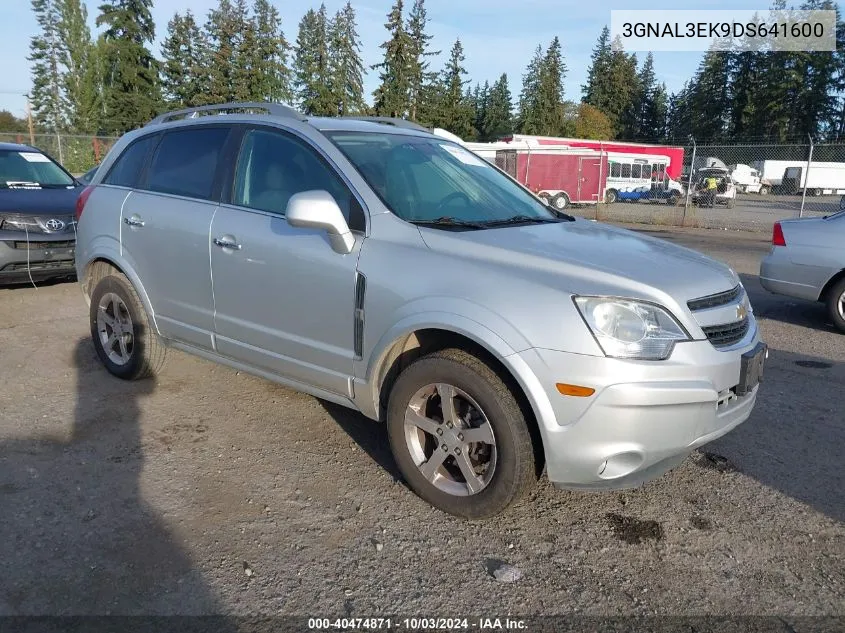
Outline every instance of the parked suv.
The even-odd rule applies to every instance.
[[[76,201],[83,189],[82,184],[50,157],[41,151],[28,145],[0,143],[0,284],[25,283],[57,277],[68,277],[74,275],[75,220],[74,215]]]
[[[81,197],[77,271],[90,310],[90,328],[98,355],[111,373],[127,380],[147,377],[161,369],[167,348],[181,349],[351,408],[385,424],[395,460],[411,489],[439,509],[467,518],[491,517],[517,500],[544,470],[556,486],[580,490],[635,487],[679,464],[691,451],[733,429],[751,415],[766,353],[746,294],[734,270],[689,249],[554,211],[509,176],[460,145],[408,122],[308,117],[276,104],[223,104],[166,114],[119,139]]]

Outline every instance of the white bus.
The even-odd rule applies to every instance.
[[[670,162],[668,157],[659,155],[629,154],[608,151],[609,171],[606,183],[606,202],[649,200],[668,199],[672,197],[682,197],[683,189],[680,183],[669,178],[666,172]]]

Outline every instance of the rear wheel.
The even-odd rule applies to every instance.
[[[727,200],[726,207],[729,209],[733,209],[735,205],[735,201],[734,198],[730,198]]]
[[[615,203],[618,199],[618,194],[616,190],[611,189],[606,192],[606,197],[605,199],[607,204],[611,204]]]
[[[672,206],[676,206],[679,202],[679,198],[678,194],[671,194],[667,200],[668,204]]]
[[[550,201],[550,205],[557,211],[562,211],[569,207],[571,203],[570,199],[566,193],[561,192],[552,197]]]
[[[395,460],[406,481],[416,494],[440,510],[467,519],[487,518],[501,512],[519,499],[536,479],[535,456],[527,422],[514,395],[494,370],[478,358],[458,348],[436,352],[417,360],[400,374],[390,393],[387,420],[389,440]]]
[[[125,380],[135,380],[152,376],[160,370],[165,360],[166,349],[156,333],[152,330],[145,310],[136,291],[124,275],[115,272],[102,278],[95,287],[92,293],[89,313],[91,334],[97,354],[110,373]]]
[[[836,328],[845,334],[845,278],[843,278],[832,287],[828,293],[827,300],[827,304],[829,315],[833,322]]]

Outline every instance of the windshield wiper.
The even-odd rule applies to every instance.
[[[487,224],[485,223],[473,222],[458,220],[451,217],[444,216],[431,220],[409,220],[410,224],[425,226],[442,226],[481,229],[486,228]]]
[[[522,215],[518,215],[510,218],[486,221],[482,224],[487,227],[504,226],[510,225],[535,223],[539,224],[546,223],[559,223],[561,219],[545,218],[533,217]]]

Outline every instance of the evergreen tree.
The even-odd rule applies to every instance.
[[[473,126],[476,132],[476,138],[483,141],[483,132],[487,109],[489,105],[490,86],[487,80],[482,88],[477,82],[472,95],[472,105],[474,109],[474,115]]]
[[[329,40],[329,71],[333,114],[346,115],[363,112],[366,108],[363,89],[363,79],[364,69],[360,54],[361,46],[357,29],[355,11],[349,2],[339,11],[331,22]]]
[[[684,85],[681,90],[673,94],[669,100],[668,115],[668,136],[676,142],[686,142],[688,138],[692,133],[692,118],[690,106],[690,95],[691,89],[689,80]]]
[[[144,124],[158,112],[160,105],[157,63],[148,47],[154,40],[155,29],[151,13],[152,0],[108,0],[99,7],[100,13],[96,22],[98,26],[104,26],[105,56],[105,84],[106,124],[109,129],[118,132],[123,132]]]
[[[208,74],[205,57],[207,44],[192,14],[189,9],[183,17],[176,12],[167,27],[167,34],[162,44],[161,85],[164,98],[170,107],[179,108],[198,106],[207,102]]]
[[[425,30],[428,20],[423,0],[415,0],[409,15],[407,26],[407,31],[410,43],[408,73],[408,84],[409,94],[408,99],[410,120],[416,120],[425,85],[431,83],[436,77],[436,73],[429,72],[429,64],[426,60],[427,57],[439,55],[440,51],[429,51],[429,44],[433,36],[427,34]]]
[[[295,47],[294,70],[295,95],[300,107],[305,113],[315,115],[330,115],[334,106],[330,90],[330,81],[328,61],[328,37],[325,7],[321,6],[320,11],[309,10],[300,22],[298,35]]]
[[[610,72],[612,52],[610,42],[610,30],[606,25],[602,30],[596,45],[591,54],[591,63],[588,71],[587,82],[582,88],[583,101],[603,111],[607,111],[614,98],[612,82],[610,80]]]
[[[96,62],[93,58],[95,51],[87,21],[87,11],[85,5],[79,0],[62,0],[60,7],[59,35],[62,45],[60,60],[65,72],[63,85],[65,98],[65,109],[69,126],[72,131],[93,133],[98,131],[101,123],[101,88],[96,71]]]
[[[411,87],[411,62],[413,53],[417,48],[412,41],[403,21],[403,0],[396,0],[388,16],[386,27],[391,37],[380,46],[384,51],[384,60],[371,68],[380,70],[380,85],[374,93],[375,100],[374,107],[377,114],[382,116],[403,117],[408,113]]]
[[[292,102],[291,85],[291,73],[288,63],[289,45],[283,33],[278,9],[267,0],[254,0],[254,17],[256,40],[252,62],[254,73],[254,87],[253,92],[257,100],[275,102]]]
[[[203,56],[208,75],[208,100],[213,103],[222,103],[236,101],[240,90],[236,83],[240,70],[246,63],[240,58],[242,51],[242,35],[246,28],[244,21],[245,16],[228,0],[219,0],[218,6],[209,12],[205,27],[207,46]]]
[[[668,132],[667,126],[668,120],[669,99],[665,84],[661,83],[655,87],[644,114],[643,139],[647,141],[658,142],[662,142],[666,139]]]
[[[251,18],[247,4],[247,0],[234,0],[233,9],[233,19],[238,26],[235,42],[232,75],[232,84],[233,101],[254,101],[262,99],[258,96],[259,85],[259,79],[257,75],[257,67],[255,63],[258,53],[258,39],[255,22]]]
[[[722,140],[725,137],[730,109],[729,78],[728,59],[725,53],[720,51],[709,51],[703,58],[693,82],[689,98],[692,115],[692,133],[698,143]]]
[[[559,136],[565,134],[564,87],[564,80],[566,72],[566,68],[562,55],[561,45],[558,37],[554,37],[541,63],[538,91],[537,117],[540,122],[541,135]]]
[[[65,77],[62,68],[63,49],[60,30],[61,16],[60,0],[32,0],[32,8],[39,26],[39,33],[30,39],[30,54],[27,59],[31,62],[32,89],[29,96],[32,105],[33,115],[38,124],[51,131],[63,130],[66,125],[66,116],[64,96]]]
[[[514,132],[513,126],[512,99],[508,84],[507,74],[502,74],[489,90],[481,132],[481,141],[494,141],[498,138]]]
[[[637,85],[632,101],[631,131],[630,138],[634,140],[653,140],[655,123],[649,119],[651,113],[653,109],[656,87],[656,83],[652,53],[649,53],[637,77]]]
[[[539,111],[540,95],[540,85],[543,60],[542,48],[538,44],[533,57],[529,63],[523,76],[523,83],[519,99],[519,105],[518,124],[521,134],[542,134],[542,119]]]
[[[454,44],[451,50],[449,59],[444,70],[442,82],[443,88],[442,100],[440,104],[440,117],[439,126],[465,139],[472,139],[474,134],[473,123],[473,108],[464,92],[464,86],[469,82],[464,79],[466,71],[463,65],[465,58],[462,45],[459,38]]]

